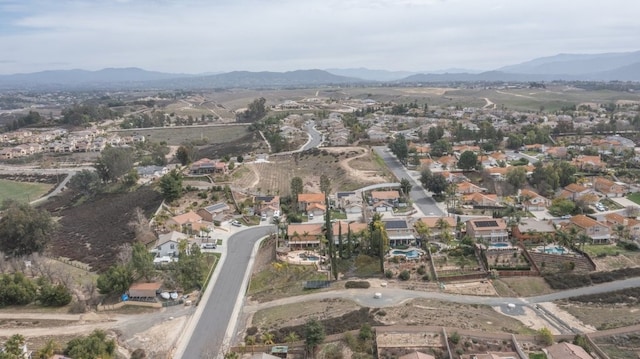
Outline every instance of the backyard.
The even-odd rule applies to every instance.
[[[46,194],[53,188],[53,184],[32,182],[20,182],[9,180],[0,179],[0,202],[9,199],[15,200],[21,202],[29,202],[39,198]]]

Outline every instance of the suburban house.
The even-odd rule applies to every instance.
[[[152,166],[141,166],[136,169],[139,176],[139,177],[144,178],[159,178],[168,173],[169,171],[167,167],[163,166],[156,166],[150,165]]]
[[[608,243],[611,238],[611,232],[610,227],[591,218],[584,215],[576,215],[571,218],[567,226],[573,226],[577,227],[580,231],[584,233],[592,239],[593,244],[599,244]]]
[[[219,202],[197,210],[197,214],[204,220],[209,222],[213,222],[216,218],[224,212],[229,210],[231,208],[224,202]],[[221,220],[221,218],[217,218],[217,220]]]
[[[615,233],[620,225],[623,227],[623,231],[628,231],[630,237],[634,239],[640,238],[640,223],[637,219],[625,217],[617,213],[609,213],[605,215],[605,221],[608,226],[610,226],[611,230]]]
[[[443,220],[448,226],[448,230],[451,236],[451,238],[455,238],[456,232],[456,221],[454,217],[423,217],[418,220],[421,222],[428,228],[429,228],[430,238],[441,238],[442,233],[441,230]]]
[[[464,194],[481,193],[486,192],[486,189],[478,186],[470,182],[465,181],[465,182],[458,183],[456,186],[456,193],[459,194]]]
[[[466,222],[466,233],[472,238],[476,240],[486,240],[492,243],[499,242],[505,242],[509,240],[509,235],[506,222],[501,218],[485,218],[481,219],[471,219]]]
[[[323,228],[323,223],[298,223],[296,224],[292,223],[287,226],[287,236],[289,245],[292,249],[297,248],[295,249],[314,247],[318,247],[325,236]]]
[[[162,282],[140,282],[131,284],[128,290],[128,295],[130,300],[142,300],[155,299],[160,292],[162,287]]]
[[[373,203],[372,207],[373,211],[378,212],[392,212],[394,208],[393,204],[387,201],[378,201],[374,203]]]
[[[606,164],[601,160],[600,156],[592,156],[580,155],[572,161],[572,164],[576,166],[579,170],[596,171],[602,171],[606,169]]]
[[[390,190],[392,191],[372,191],[371,194],[371,198],[372,202],[386,201],[387,202],[394,204],[396,204],[400,197],[399,191],[395,190]]]
[[[446,180],[450,183],[457,183],[468,182],[469,180],[464,174],[463,172],[457,172],[443,171],[439,173],[446,178]]]
[[[190,173],[195,174],[209,174],[213,173],[224,174],[228,173],[228,168],[227,163],[222,162],[213,160],[207,158],[203,158],[191,164],[190,169]]]
[[[540,195],[536,192],[531,190],[526,189],[522,189],[518,191],[518,196],[521,203],[526,210],[533,211],[539,211],[544,210],[551,205],[551,200],[545,197]]]
[[[188,236],[183,233],[175,231],[171,231],[171,232],[164,234],[159,235],[159,237],[155,247],[151,251],[157,258],[166,257],[177,257],[179,252],[179,242],[182,240],[187,240]]]
[[[332,230],[334,241],[337,245],[340,241],[340,234],[342,237],[342,242],[346,244],[347,236],[348,232],[351,231],[353,241],[354,240],[360,237],[361,233],[368,228],[368,224],[359,222],[336,221],[332,225]]]
[[[313,204],[318,204],[325,205],[325,195],[321,193],[302,193],[298,195],[298,206],[299,210],[303,212],[307,212],[307,207]]]
[[[573,183],[564,187],[561,192],[559,196],[560,197],[568,199],[575,201],[579,199],[585,195],[592,193],[593,191],[592,189],[578,184],[577,183]]]
[[[268,216],[273,216],[276,211],[280,211],[280,196],[255,196],[253,201],[254,203],[254,213],[259,214],[265,214]]]
[[[539,242],[544,241],[545,237],[552,236],[550,237],[555,237],[555,228],[552,221],[541,221],[534,218],[522,218],[518,224],[512,227],[512,236],[520,241],[524,241]]]
[[[203,218],[199,215],[193,211],[189,211],[189,212],[179,215],[173,217],[167,220],[165,226],[171,229],[183,230],[189,230],[198,231],[203,228],[209,226],[205,223],[203,223]]]
[[[414,231],[405,219],[395,219],[391,220],[383,220],[382,222],[385,228],[389,241],[391,247],[402,245],[408,245],[412,243],[415,239]]]
[[[548,359],[593,359],[593,357],[585,351],[582,347],[572,344],[568,342],[560,342],[560,343],[553,345],[543,349],[543,351],[546,355]]]
[[[397,358],[400,359],[435,359],[435,357],[431,355],[416,351],[413,352],[399,357]]]
[[[615,182],[606,178],[602,177],[593,177],[593,188],[602,194],[607,197],[624,197],[628,191],[628,185],[622,182]]]
[[[505,180],[508,169],[507,167],[485,167],[485,172],[491,176],[494,180],[500,181]]]
[[[362,196],[358,194],[355,192],[337,192],[336,195],[336,204],[338,208],[340,208],[345,209],[348,204],[356,203],[358,204],[362,204]]]
[[[473,194],[464,195],[462,200],[463,204],[473,205],[475,207],[498,207],[499,205],[498,198],[496,194],[471,193]]]
[[[324,216],[327,210],[326,205],[317,203],[313,203],[309,205],[308,205],[306,209],[307,214],[311,214],[316,218]]]
[[[359,203],[347,203],[343,208],[346,214],[361,214],[363,209],[363,205]]]
[[[446,155],[448,156],[443,156],[439,158],[437,162],[441,164],[443,170],[444,169],[451,169],[456,168],[457,163],[457,159],[456,157],[451,155]]]

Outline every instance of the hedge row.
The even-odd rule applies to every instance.
[[[345,284],[345,288],[349,289],[350,288],[361,288],[365,289],[370,287],[370,283],[367,281],[347,281]]]

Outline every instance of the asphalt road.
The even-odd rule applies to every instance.
[[[312,121],[307,124],[306,129],[310,137],[310,140],[303,146],[301,150],[306,150],[317,147],[321,144],[323,135],[314,128],[315,125]]]
[[[383,146],[373,147],[374,151],[384,160],[391,172],[397,177],[399,181],[403,178],[408,179],[413,185],[410,193],[410,197],[414,202],[426,216],[442,216],[446,214],[437,206],[435,201],[424,189],[421,184],[416,181],[407,171],[405,167],[392,155],[388,152],[388,148]]]
[[[181,357],[186,359],[197,358],[216,358],[221,352],[228,327],[234,330],[237,317],[233,317],[235,307],[239,297],[244,298],[245,290],[242,286],[246,273],[252,269],[251,258],[254,246],[259,239],[273,232],[273,226],[257,226],[237,233],[229,238],[223,266],[216,269],[220,271],[213,286],[211,294],[206,302],[201,302],[199,306],[205,306],[200,318],[192,318],[197,321]]]

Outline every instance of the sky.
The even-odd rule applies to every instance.
[[[455,68],[488,70],[560,53],[590,53],[640,51],[640,1],[624,0],[412,0],[0,0],[0,74],[23,73],[47,70],[76,69],[97,70],[110,67],[137,67],[149,70],[176,73],[207,73],[239,70],[256,71],[287,71],[301,69],[359,68],[411,71],[431,71]]]

